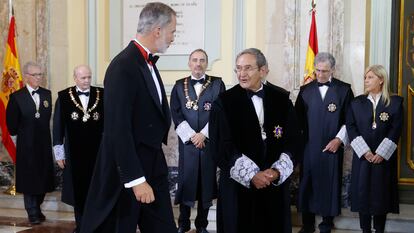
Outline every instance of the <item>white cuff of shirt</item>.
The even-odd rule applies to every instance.
[[[359,158],[360,158],[368,152],[370,151],[370,149],[368,145],[366,143],[362,137],[363,136],[358,136],[351,142],[351,146]]]
[[[289,156],[285,153],[282,153],[280,157],[276,162],[272,164],[271,168],[277,169],[279,171],[280,175],[279,179],[277,183],[273,183],[273,185],[277,186],[281,184],[288,179],[288,178],[293,172],[293,163]]]
[[[238,158],[235,163],[233,167],[230,170],[230,177],[242,185],[248,188],[250,188],[250,184],[251,180],[260,170],[259,168],[251,159],[244,155],[241,156],[243,157]]]
[[[65,158],[65,154],[64,145],[62,144],[58,145],[53,146],[53,148],[55,159],[56,161],[60,160],[64,160]]]
[[[336,137],[340,139],[342,142],[344,146],[349,144],[348,134],[347,133],[346,126],[344,125],[343,124],[340,130],[337,134]]]
[[[397,144],[385,137],[376,150],[376,154],[380,155],[382,157],[386,160],[390,160],[389,159],[397,148]]]
[[[183,143],[184,143],[188,142],[191,138],[191,137],[195,135],[196,133],[190,126],[187,121],[183,121],[177,126],[176,131],[177,135],[178,135]]]
[[[13,136],[11,136],[11,138],[15,146],[17,145],[17,135]]]
[[[208,130],[209,124],[208,122],[200,132],[201,133],[207,138],[209,138],[209,131]]]
[[[139,178],[124,184],[125,189],[126,188],[130,188],[137,185],[144,183],[146,181],[145,177],[141,177]]]

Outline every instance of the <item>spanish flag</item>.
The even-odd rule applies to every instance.
[[[304,84],[305,84],[315,79],[314,68],[314,59],[316,55],[318,52],[318,47],[317,32],[315,14],[316,8],[315,10],[316,5],[313,0],[312,2],[312,11],[311,9],[312,14],[312,18],[309,36],[308,48],[307,51],[305,65],[304,80]]]
[[[9,29],[7,42],[6,47],[5,57],[0,88],[0,124],[2,135],[2,142],[14,163],[16,160],[16,148],[14,143],[11,138],[6,125],[6,109],[9,99],[9,95],[19,89],[23,86],[23,84],[19,61],[18,60],[18,55],[16,43],[16,30],[15,19],[13,14],[10,19]]]

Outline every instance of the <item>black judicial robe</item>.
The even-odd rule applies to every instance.
[[[378,215],[389,213],[399,213],[398,185],[397,166],[398,165],[397,150],[395,151],[388,161],[384,159],[380,164],[374,164],[367,161],[363,155],[360,159],[354,152],[352,164],[351,193],[351,211],[360,212],[365,214]],[[402,132],[403,118],[403,98],[399,96],[391,96],[391,101],[389,106],[385,106],[381,99],[377,106],[375,115],[377,126],[375,130],[372,129],[373,115],[373,109],[372,102],[367,97],[367,95],[361,95],[353,100],[350,107],[350,110],[347,115],[347,128],[350,141],[354,140],[356,137],[361,136],[367,144],[374,155],[376,150],[385,137],[397,145]],[[380,115],[385,113],[390,118],[381,120]]]
[[[324,99],[322,99],[316,79],[306,85],[301,87],[295,106],[304,142],[304,150],[301,158],[302,168],[302,176],[299,189],[299,211],[311,212],[323,216],[336,216],[340,214],[341,206],[342,171],[343,157],[343,147],[341,146],[336,153],[326,152],[321,152],[331,140],[335,138],[341,127],[345,125],[346,113],[353,95],[350,85],[332,77],[331,85],[328,89]]]
[[[279,159],[280,154],[284,152],[294,156],[296,151],[295,141],[298,137],[298,132],[296,124],[296,117],[289,96],[268,86],[263,85],[264,93],[263,103],[264,107],[264,127],[267,137],[266,141],[262,140],[259,122],[252,101],[247,95],[246,90],[237,85],[225,92],[214,102],[210,118],[210,149],[220,169],[220,174],[217,210],[217,233],[267,232],[291,232],[289,185],[288,180],[278,186],[271,185],[263,189],[256,189],[253,185],[248,189],[231,178],[229,173],[236,160],[244,154],[256,163],[262,171],[271,167],[273,163]],[[277,138],[274,132],[275,127],[280,127],[283,133],[281,138]]]
[[[81,109],[82,105],[76,91],[76,86],[58,92],[58,98],[55,105],[53,127],[53,145],[59,145],[64,144],[65,150],[65,159],[66,165],[64,171],[63,178],[62,201],[77,208],[79,212],[82,211],[86,198],[90,182],[93,172],[103,130],[104,115],[103,112],[103,88],[100,88],[91,86],[88,107],[90,118],[85,122],[82,120],[83,114],[82,110],[75,106],[78,104]],[[72,94],[75,102],[72,101],[69,91],[72,90]]]
[[[50,123],[52,104],[51,94],[50,90],[39,87],[39,100],[40,98],[39,109],[40,117],[35,119],[36,105],[27,88],[24,87],[10,95],[10,99],[7,106],[6,113],[6,120],[8,129],[11,135],[17,136],[16,155],[16,191],[20,193],[29,194],[43,194],[54,190],[54,165],[51,142]]]
[[[192,207],[197,197],[197,186],[199,179],[201,183],[202,197],[203,206],[207,207],[212,205],[212,200],[216,198],[217,193],[216,176],[216,165],[210,155],[205,153],[207,149],[209,139],[206,137],[206,147],[202,149],[197,148],[191,143],[184,144],[179,138],[179,161],[178,188],[175,200],[175,204],[185,204]],[[171,95],[171,116],[176,127],[182,122],[186,121],[195,132],[199,132],[205,127],[209,120],[210,111],[213,101],[217,98],[219,94],[225,90],[225,86],[221,78],[212,76],[205,75],[205,80],[211,78],[211,82],[207,88],[201,93],[198,103],[198,110],[188,109],[186,107],[187,100],[184,91],[184,81],[186,78],[178,80],[172,90]],[[193,86],[189,81],[188,85],[188,93],[191,100],[196,100],[197,96]],[[192,77],[186,77],[190,80]]]

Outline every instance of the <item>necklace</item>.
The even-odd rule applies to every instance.
[[[375,115],[376,117],[376,100],[373,96],[373,119],[372,128],[374,131],[377,127],[376,120]]]
[[[200,97],[203,93],[206,88],[210,85],[211,81],[211,77],[208,77],[208,78],[204,84],[203,84],[199,95],[198,95],[196,100],[191,100],[188,90],[189,90],[188,84],[190,79],[188,76],[184,81],[184,91],[185,97],[187,101],[185,106],[186,106],[187,109],[192,109],[196,111],[198,110],[198,102]]]
[[[96,97],[95,102],[91,108],[87,109],[83,108],[83,106],[77,102],[73,94],[72,88],[69,89],[69,94],[72,101],[78,109],[82,111],[84,115],[83,114],[82,121],[84,122],[88,121],[89,117],[90,119],[90,114],[97,106],[100,100],[100,93],[99,89],[96,89]]]
[[[39,119],[40,118],[40,114],[39,110],[40,106],[40,97],[39,95],[39,99],[33,98],[35,99],[35,103],[36,109],[35,118]]]

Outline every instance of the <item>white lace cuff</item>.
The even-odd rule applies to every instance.
[[[344,146],[349,144],[348,134],[347,133],[346,127],[347,126],[343,125],[340,130],[337,134],[336,137],[340,139],[342,142]]]
[[[57,145],[53,146],[54,156],[55,154],[55,159],[56,161],[60,160],[64,160],[65,159],[65,155],[64,146],[63,144],[59,144],[61,145]]]
[[[397,148],[397,144],[394,143],[394,142],[387,138],[384,138],[382,142],[380,144],[376,150],[376,154],[377,154],[384,158],[385,160],[389,160],[389,159],[392,155],[396,149]]]
[[[187,121],[183,121],[177,126],[176,131],[177,134],[181,140],[184,144],[190,140],[192,136],[194,136],[196,133],[190,126]]]
[[[209,133],[208,126],[209,128],[209,124],[208,122],[200,132],[201,133],[207,138],[209,138]]]
[[[351,142],[351,146],[359,158],[360,158],[368,152],[370,151],[370,149],[368,145],[366,143],[362,137],[363,136],[358,136]]]
[[[276,186],[277,186],[281,184],[288,179],[288,178],[293,172],[293,163],[289,156],[287,155],[288,154],[282,153],[280,157],[276,162],[272,164],[271,168],[277,169],[279,171],[280,175],[279,179],[277,183],[272,183]]]
[[[259,168],[251,159],[244,155],[241,156],[243,157],[238,158],[235,163],[233,167],[230,170],[230,177],[239,183],[248,188],[250,188],[250,182],[253,177],[261,170]]]

